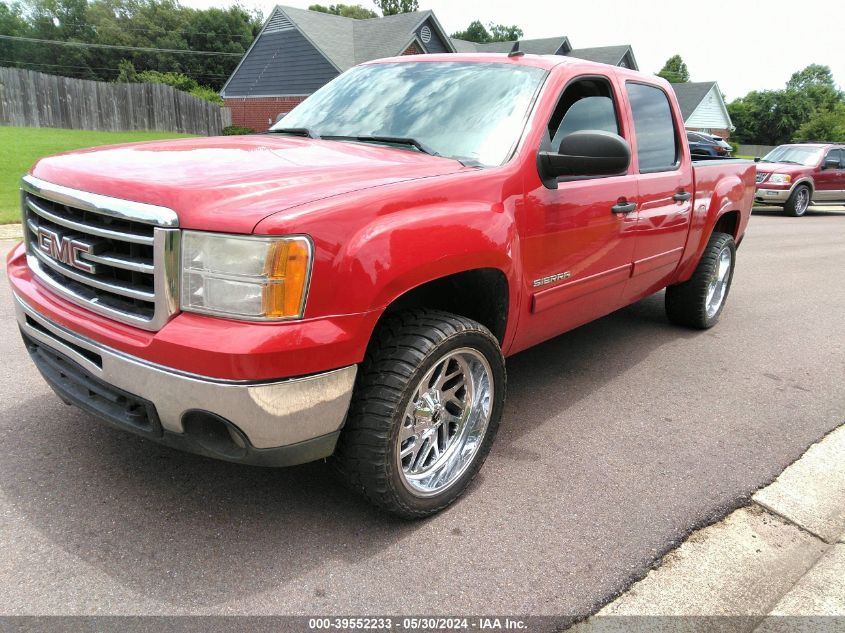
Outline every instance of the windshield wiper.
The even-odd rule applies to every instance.
[[[324,139],[337,140],[352,140],[362,142],[369,142],[391,144],[411,146],[423,153],[433,156],[440,157],[441,155],[418,140],[410,137],[400,137],[371,135],[339,136],[325,136]]]
[[[268,130],[268,133],[279,133],[305,137],[315,139],[320,139],[320,136],[309,128],[303,127],[292,127],[290,128],[280,128]]]

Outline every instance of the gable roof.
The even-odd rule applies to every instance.
[[[431,10],[420,11],[367,19],[356,19],[320,12],[279,5],[275,10],[286,15],[313,44],[342,72],[360,63],[374,59],[399,55],[415,40],[415,31],[428,19],[440,32],[440,36],[448,46],[451,42]]]
[[[451,38],[452,43],[457,52],[471,53],[475,52],[486,53],[510,53],[518,43],[518,49],[528,54],[549,55],[556,54],[560,51],[565,54],[572,49],[567,36],[563,36],[549,38],[525,39],[511,41],[480,43]]]
[[[685,121],[692,115],[698,106],[716,84],[716,82],[687,82],[683,83],[671,83],[674,90],[681,110],[682,116]]]
[[[294,24],[318,49],[341,72],[355,65],[354,56],[354,20],[332,14],[284,6],[277,6],[273,15],[280,13],[287,16]]]
[[[608,46],[572,49],[567,55],[585,60],[617,66],[624,59],[626,55],[630,55],[632,63],[632,69],[637,70],[638,68],[630,45],[621,45],[617,46]]]

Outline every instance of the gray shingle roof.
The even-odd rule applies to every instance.
[[[563,36],[557,37],[533,39],[523,39],[519,41],[519,50],[523,51],[528,54],[536,54],[540,55],[547,54],[556,54],[562,47],[565,52],[571,49],[568,38],[569,37]]]
[[[432,11],[428,10],[364,20],[353,20],[354,26],[354,42],[356,63],[361,63],[369,60],[399,55],[412,38],[416,27],[432,15]]]
[[[567,55],[589,61],[613,65],[617,65],[632,48],[628,45],[622,45],[618,46],[612,46],[572,49]]]
[[[458,53],[473,53],[478,52],[477,43],[469,41],[454,38],[450,38],[452,45]]]
[[[410,43],[418,26],[433,15],[433,11],[427,10],[369,19],[360,20],[314,11],[283,6],[276,7],[283,11],[310,40],[342,71],[362,62],[401,54],[405,46]]]
[[[343,71],[355,65],[353,24],[355,20],[336,15],[284,6],[280,6],[276,9],[284,12],[306,37],[310,39],[339,70]]]
[[[674,90],[681,110],[682,116],[685,121],[690,117],[701,102],[717,82],[687,82],[685,83],[675,83],[671,84]]]
[[[569,39],[565,36],[549,38],[529,39],[518,40],[520,50],[528,54],[555,54],[562,48],[566,50],[570,50]],[[516,42],[512,41],[484,43],[478,43],[452,38],[451,41],[457,52],[470,53],[474,52],[487,53],[508,53],[512,51]]]

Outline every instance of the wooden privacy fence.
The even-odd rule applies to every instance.
[[[57,76],[18,68],[0,67],[0,125],[27,127],[49,127],[109,131],[152,130],[209,135],[220,135],[224,126],[231,125],[231,111],[163,84],[141,83],[109,83]]]

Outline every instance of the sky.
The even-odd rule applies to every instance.
[[[692,81],[716,81],[730,101],[752,90],[781,89],[792,73],[814,62],[830,66],[836,83],[845,87],[845,51],[843,47],[842,24],[845,19],[845,4],[837,0],[804,0],[800,3],[772,0],[764,2],[744,0],[675,1],[665,0],[588,0],[582,3],[563,0],[419,0],[420,9],[432,9],[448,34],[463,29],[473,20],[519,25],[527,39],[566,35],[574,48],[626,44],[631,43],[640,71],[656,73],[671,55],[680,54],[688,66]],[[243,7],[260,9],[266,17],[277,3],[272,0],[240,0]],[[233,0],[181,0],[181,4],[197,8],[231,5]],[[339,0],[280,0],[280,4],[304,8],[316,1],[327,6]],[[370,0],[345,0],[346,4],[372,5]]]

